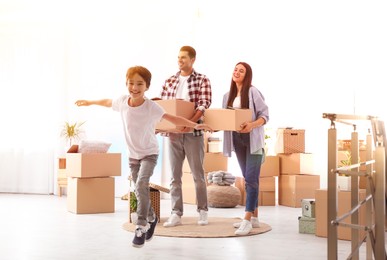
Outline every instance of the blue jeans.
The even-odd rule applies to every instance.
[[[259,185],[259,181],[262,159],[262,155],[258,154],[250,154],[250,133],[243,133],[233,132],[233,142],[238,162],[245,180],[246,199],[246,203],[245,212],[254,212],[258,205]]]
[[[157,163],[158,154],[154,154],[143,158],[139,160],[137,159],[129,158],[129,166],[131,171],[131,175],[133,180],[135,184],[135,193],[137,200],[137,214],[138,216],[137,225],[146,226],[148,222],[152,222],[155,218],[155,214],[151,202],[150,195],[150,191],[149,184],[150,178],[153,174],[154,169]]]

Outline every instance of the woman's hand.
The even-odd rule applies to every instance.
[[[244,122],[244,123],[239,126],[242,128],[242,129],[237,132],[244,133],[249,133],[253,130],[253,126],[252,122]]]

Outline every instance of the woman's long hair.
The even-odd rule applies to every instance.
[[[249,108],[249,88],[251,87],[252,79],[252,70],[250,65],[245,62],[237,62],[236,66],[240,64],[244,66],[246,70],[246,72],[241,91],[241,108]],[[232,107],[233,105],[234,100],[237,95],[237,88],[236,83],[235,83],[232,78],[231,82],[228,101],[227,102],[227,107]]]

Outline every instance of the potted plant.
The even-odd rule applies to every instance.
[[[81,126],[86,122],[77,122],[73,123],[65,122],[65,123],[62,128],[60,136],[64,138],[65,138],[68,143],[69,147],[71,147],[74,141],[77,141],[81,139],[81,135],[84,131],[81,128]]]

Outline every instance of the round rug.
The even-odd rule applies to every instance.
[[[233,223],[241,221],[240,217],[238,218],[208,217],[209,223],[208,225],[201,226],[197,224],[198,217],[188,217],[182,216],[182,225],[167,228],[162,225],[168,218],[161,218],[161,221],[157,224],[154,235],[159,236],[173,237],[200,238],[210,238],[233,237],[241,237],[234,234],[236,228],[233,227]],[[265,223],[260,222],[260,227],[252,229],[248,236],[260,234],[267,232],[271,230],[271,226]],[[135,224],[127,222],[122,225],[124,229],[130,232],[134,232],[135,228]]]

